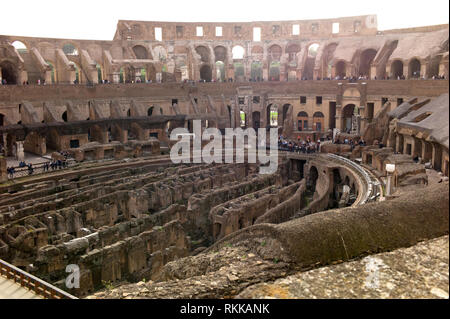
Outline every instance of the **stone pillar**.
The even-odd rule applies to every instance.
[[[374,65],[373,64],[370,68],[370,78],[368,79],[374,79],[377,73],[377,67]]]
[[[434,169],[439,171],[441,169],[442,155],[442,150],[440,145],[438,144],[433,143],[432,146],[432,164]]]
[[[424,77],[427,78],[428,78],[428,75],[426,71],[427,69],[427,64],[426,64],[422,62],[421,61],[420,74],[420,78]]]
[[[113,83],[119,83],[120,81],[120,72],[114,72],[111,74],[110,75],[108,80]]]
[[[421,156],[424,163],[426,163],[432,160],[432,147],[430,143],[423,140],[421,140],[422,144],[422,152]]]
[[[404,63],[403,66],[403,74],[405,77],[405,78],[409,79],[409,67],[408,63]]]
[[[24,152],[23,141],[17,141],[16,144],[16,159],[19,161],[23,161],[24,159]]]
[[[7,173],[7,163],[6,158],[5,158],[2,156],[0,156],[0,182],[4,182],[7,181],[8,178]],[[1,72],[0,70],[0,74],[1,76]],[[0,80],[1,82],[1,78]]]

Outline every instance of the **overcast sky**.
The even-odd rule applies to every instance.
[[[168,21],[189,22],[204,22],[292,20],[332,18],[371,14],[377,14],[379,30],[449,23],[449,4],[448,0],[335,0],[258,0],[128,0],[76,0],[72,1],[50,0],[29,0],[11,1],[1,0],[0,34],[42,37],[109,40],[113,38],[118,20]]]

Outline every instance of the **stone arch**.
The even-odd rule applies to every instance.
[[[215,63],[216,69],[216,80],[221,82],[225,81],[225,77],[226,75],[225,70],[225,66],[224,62],[220,61],[218,61]]]
[[[18,84],[19,75],[18,74],[18,69],[16,65],[12,62],[8,60],[2,60],[4,61],[0,62],[1,76],[2,80],[6,81],[6,84]]]
[[[263,80],[263,70],[262,63],[259,61],[253,61],[251,64],[251,72],[250,76],[252,81],[259,81]]]
[[[288,55],[288,61],[289,63],[296,62],[297,60],[297,55],[300,51],[301,48],[299,44],[291,43],[293,44],[289,44],[286,48],[286,52]]]
[[[277,44],[274,44],[268,48],[268,57],[270,62],[275,61],[279,61],[281,60],[282,52],[282,48],[281,46]]]
[[[267,120],[266,127],[277,127],[278,125],[278,109],[277,105],[273,104],[269,104],[267,107],[267,111],[266,118]]]
[[[335,67],[335,76],[341,78],[341,79],[345,77],[346,75],[346,67],[347,69],[346,63],[344,60],[340,60],[336,62]]]
[[[132,49],[137,59],[149,59],[149,56],[148,51],[144,46],[140,45],[134,45]]]
[[[429,62],[427,66],[427,75],[429,78],[434,76],[438,76],[439,74],[439,65],[442,59],[442,57],[441,55],[437,55],[431,58],[430,58]]]
[[[26,52],[28,51],[28,47],[24,42],[17,40],[16,40],[11,43],[11,45],[20,53]]]
[[[408,66],[408,78],[420,78],[421,64],[421,63],[418,58],[413,58],[409,61]]]
[[[334,53],[338,45],[337,43],[330,43],[324,48],[322,56],[322,61],[321,65],[322,71],[322,78],[326,78],[324,77],[330,78],[332,77],[332,73],[333,63]]]
[[[342,110],[342,131],[349,132],[351,132],[350,131],[352,127],[352,117],[354,112],[355,106],[355,104],[347,104]]]
[[[205,81],[207,82],[211,82],[212,78],[212,72],[211,67],[207,64],[205,64],[200,67],[200,79]]]
[[[371,78],[371,65],[377,53],[377,50],[370,48],[361,52],[360,58],[359,61],[358,75],[362,76],[366,76],[370,78]]]
[[[227,49],[223,46],[217,46],[213,48],[215,49],[214,50],[215,62],[216,62],[220,61],[224,63],[227,61]]]
[[[199,56],[200,54],[200,61],[204,63],[209,63],[210,61],[210,52],[208,48],[204,46],[197,46],[195,49],[196,52]]]
[[[50,73],[51,71],[50,79],[52,84],[53,84],[57,83],[58,79],[57,77],[57,73],[55,65],[53,62],[47,60],[46,62],[50,67]]]
[[[314,72],[316,56],[317,56],[319,48],[319,44],[317,43],[313,43],[308,46],[307,53],[303,68],[303,76],[302,74],[303,79],[308,80],[313,80],[314,78]]]
[[[234,45],[232,49],[232,59],[235,60],[240,60],[244,58],[245,54],[245,50],[243,46],[239,45]]]
[[[62,48],[63,52],[67,55],[72,55],[76,56],[79,55],[79,51],[77,47],[74,43],[65,43]]]
[[[400,60],[394,60],[391,65],[391,73],[392,77],[396,78],[404,76],[403,75],[403,62]]]

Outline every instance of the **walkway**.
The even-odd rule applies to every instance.
[[[0,299],[43,299],[43,297],[37,295],[32,291],[19,285],[12,280],[7,279],[6,277],[0,276]]]

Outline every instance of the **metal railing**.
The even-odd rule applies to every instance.
[[[77,299],[76,297],[46,282],[0,259],[0,276],[3,276],[13,281],[23,287],[27,288],[32,291],[36,294],[45,298],[50,299]]]
[[[67,159],[64,167],[60,166],[55,168],[51,168],[50,166],[50,161],[33,164],[33,169],[31,173],[27,166],[21,167],[18,166],[14,167],[14,172],[15,173],[11,174],[8,173],[8,178],[9,180],[26,176],[33,176],[56,171],[66,169],[72,166],[76,161],[73,159]],[[47,171],[44,164],[49,163],[49,166]]]

